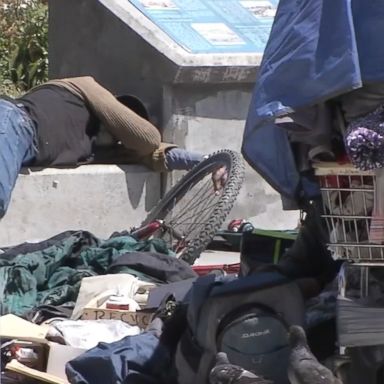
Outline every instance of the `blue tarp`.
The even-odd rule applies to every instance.
[[[286,131],[273,124],[275,118],[316,104],[352,90],[361,87],[363,83],[384,81],[384,45],[382,41],[384,34],[384,0],[281,0],[264,54],[249,111],[244,134],[242,151],[244,156],[251,166],[257,171],[279,192],[287,197],[296,198],[302,187]]]

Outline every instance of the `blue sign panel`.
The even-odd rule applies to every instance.
[[[186,50],[192,53],[244,53],[248,52],[263,53],[270,31],[278,2],[278,0],[128,0],[135,6],[147,17],[164,31],[176,42]]]

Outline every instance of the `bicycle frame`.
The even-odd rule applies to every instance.
[[[172,235],[177,241],[173,251],[177,253],[181,252],[185,247],[187,243],[184,236],[175,230],[175,229],[168,225],[162,220],[155,220],[139,228],[135,229],[129,234],[139,240],[144,240],[149,238],[159,231],[166,231],[172,234]]]

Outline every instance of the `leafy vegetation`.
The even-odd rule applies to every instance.
[[[0,93],[15,95],[47,80],[48,62],[48,6],[46,0],[0,0]]]

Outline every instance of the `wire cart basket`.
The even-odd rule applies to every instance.
[[[315,171],[319,181],[322,195],[323,205],[323,216],[330,235],[329,249],[334,253],[335,258],[358,262],[384,262],[384,245],[379,244],[375,244],[369,241],[370,226],[371,222],[374,202],[375,186],[375,176],[373,172],[366,172],[358,170],[351,165],[338,165],[331,163],[319,165]]]
[[[371,223],[374,207],[376,185],[375,172],[365,172],[358,170],[349,164],[342,165],[331,163],[323,163],[316,166],[315,173],[319,180],[323,203],[323,218],[325,222],[330,236],[329,247],[335,258],[346,260],[339,274],[338,283],[337,315],[338,337],[340,352],[349,347],[384,345],[384,306],[380,295],[380,301],[375,302],[375,294],[380,286],[380,292],[384,292],[384,244],[370,242]]]

